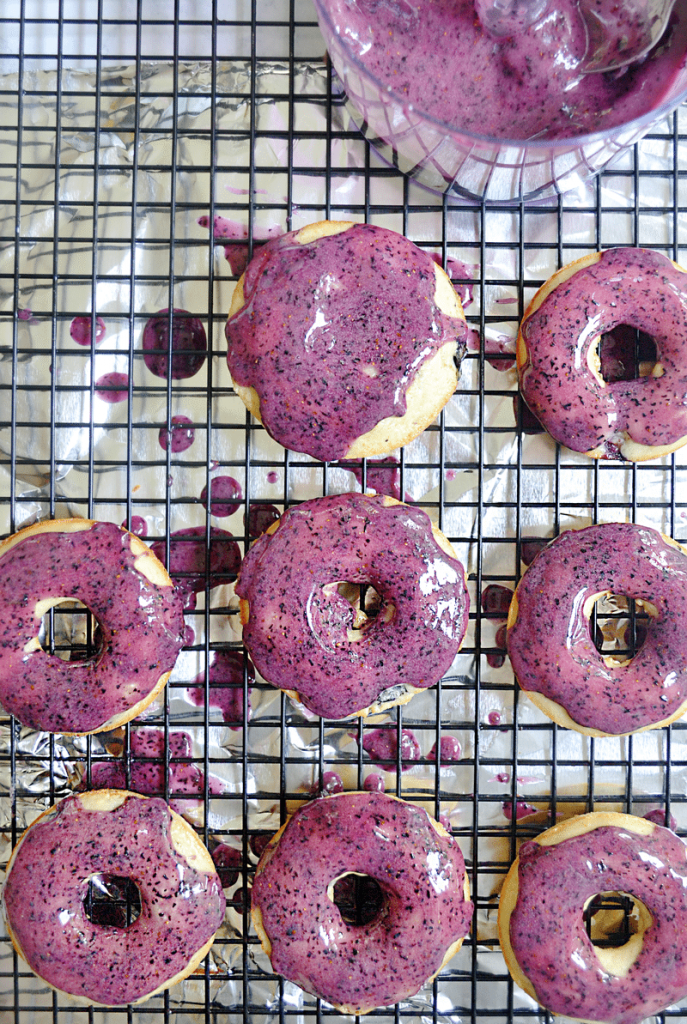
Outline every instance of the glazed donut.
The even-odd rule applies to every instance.
[[[521,392],[527,405],[554,439],[569,448],[593,457],[639,461],[662,457],[687,443],[687,272],[661,254],[645,249],[618,248],[592,254],[560,269],[537,291],[523,318],[517,341],[517,361]],[[624,324],[645,333],[656,343],[657,361],[649,375],[632,380],[603,381],[599,352],[601,336]]]
[[[470,927],[472,907],[462,854],[456,841],[422,808],[378,792],[352,792],[323,797],[301,806],[268,844],[257,867],[252,892],[252,921],[274,971],[345,1013],[358,1014],[407,999],[434,977],[459,949]],[[378,901],[364,923],[350,923],[339,908],[335,886],[346,886],[356,874],[377,889]]]
[[[464,353],[467,330],[461,304],[448,277],[425,252],[396,232],[362,223],[322,221],[271,240],[261,247],[236,285],[226,328],[228,366],[238,395],[275,440],[287,448],[324,460],[366,457],[386,453],[414,439],[433,421],[456,390],[458,358]]]
[[[225,898],[211,857],[191,827],[162,800],[120,790],[100,790],[71,796],[44,812],[25,832],[11,855],[3,892],[3,904],[10,936],[18,953],[41,979],[57,990],[93,1004],[117,1007],[140,1002],[180,981],[195,970],[209,950],[224,916]],[[90,880],[101,876],[134,882],[140,898],[140,915],[129,925],[100,925],[91,922],[84,905]]]
[[[266,680],[301,701],[309,710],[323,717],[338,718],[375,713],[409,701],[413,693],[434,685],[450,667],[466,633],[469,605],[464,570],[446,538],[433,525],[425,513],[386,496],[354,493],[316,498],[289,509],[256,542],[244,559],[237,584],[244,642],[256,667]],[[368,584],[376,595],[376,606],[368,612],[360,608],[360,584]]]
[[[25,726],[50,732],[87,734],[116,728],[140,714],[164,687],[183,644],[184,623],[182,604],[164,567],[140,538],[113,524],[82,519],[44,521],[23,530],[0,543],[3,621],[0,631],[0,703]],[[42,650],[38,636],[41,620],[51,607],[79,599],[97,620],[101,635],[98,654],[86,660],[65,661]]]
[[[687,995],[687,959],[684,955],[684,936],[687,925],[687,847],[673,832],[646,819],[612,812],[594,813],[572,818],[545,831],[534,840],[523,844],[506,878],[500,897],[498,924],[501,947],[513,980],[548,1011],[580,1020],[608,1024],[637,1024]],[[623,946],[595,947],[586,932],[583,912],[597,895],[616,893],[632,897],[635,907],[630,924],[631,937]],[[611,936],[619,923],[612,915],[624,916],[623,911],[602,910],[600,931]]]
[[[561,534],[539,553],[524,574],[512,599],[508,618],[507,649],[517,681],[535,705],[558,724],[592,736],[617,736],[661,727],[681,716],[687,708],[687,641],[684,630],[687,619],[687,550],[650,527],[619,523],[607,523]],[[609,594],[633,598],[652,617],[645,642],[631,660],[625,662],[598,652],[588,626],[596,600]]]

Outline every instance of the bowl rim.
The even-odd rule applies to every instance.
[[[338,32],[327,8],[327,0],[313,0],[323,36],[322,23],[326,24],[331,35],[336,37],[345,51],[348,58],[362,76],[374,85],[380,93],[387,96],[403,109],[411,111],[434,127],[446,133],[493,146],[538,149],[550,151],[557,148],[575,149],[596,143],[608,142],[611,132],[614,136],[629,133],[633,136],[644,128],[648,131],[653,124],[658,122],[675,110],[687,99],[687,76],[684,88],[676,95],[634,119],[608,128],[589,133],[555,138],[534,138],[516,139],[484,135],[457,127],[430,114],[410,103],[381,81],[364,65],[350,49],[344,37]],[[677,74],[687,73],[687,52]],[[621,145],[631,145],[631,141]]]

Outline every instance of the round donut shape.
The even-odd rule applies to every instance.
[[[43,813],[25,832],[12,852],[2,895],[9,933],[16,950],[38,976],[56,990],[93,1005],[118,1006],[139,1003],[183,980],[197,968],[212,946],[215,933],[224,919],[225,899],[212,858],[190,825],[162,800],[111,788],[70,796]],[[87,915],[84,903],[90,879],[104,875],[134,882],[140,897],[140,915],[128,927],[94,924]]]
[[[663,457],[687,444],[687,285],[686,270],[659,253],[646,249],[618,248],[590,254],[560,269],[539,289],[526,310],[517,338],[517,361],[521,393],[530,409],[556,441],[593,458],[622,459],[635,462]],[[656,344],[657,360],[649,375],[633,380],[603,381],[599,351],[601,336],[622,324],[645,332]]]
[[[24,725],[40,730],[70,734],[87,734],[114,729],[140,714],[164,688],[183,643],[184,624],[182,602],[162,564],[140,538],[113,524],[81,519],[41,521],[4,540],[0,546],[3,619],[0,648],[0,703]],[[43,650],[38,637],[41,620],[51,608],[79,599],[89,610],[100,626],[101,638],[98,654],[86,660],[65,661]]]
[[[252,893],[252,921],[274,971],[328,1002],[343,1013],[361,1014],[411,997],[443,968],[459,949],[470,927],[472,909],[461,849],[443,827],[422,808],[382,793],[355,792],[335,794],[302,805],[271,840],[258,863]],[[382,906],[369,923],[348,923],[335,901],[334,885],[353,874],[373,880],[381,890]]]
[[[545,1009],[578,1020],[608,1024],[636,1024],[687,996],[687,965],[683,955],[685,926],[687,921],[687,847],[671,830],[642,818],[614,812],[594,812],[562,822],[521,846],[519,856],[510,868],[500,895],[498,926],[502,951],[513,980]],[[595,896],[613,893],[632,897],[635,905],[630,940],[621,946],[598,947],[587,936],[583,914]],[[618,912],[603,910],[600,931],[610,936],[616,929]]]
[[[460,648],[467,627],[469,604],[464,571],[448,541],[423,512],[387,496],[353,493],[314,499],[291,508],[262,535],[244,558],[237,584],[244,642],[256,667],[266,680],[302,702],[311,711],[325,718],[340,718],[381,712],[410,700],[414,693],[435,684],[448,670]],[[359,597],[361,584],[370,584],[379,598],[373,619],[351,604],[350,589]]]
[[[687,549],[652,528],[625,523],[607,523],[561,534],[537,555],[519,582],[509,609],[507,641],[508,652],[517,681],[535,705],[556,723],[589,736],[618,736],[663,727],[681,716],[687,708],[687,641],[684,634],[687,617]],[[595,602],[605,595],[630,596],[652,616],[645,642],[629,662],[598,653],[590,633],[590,620]]]
[[[348,221],[321,221],[262,245],[235,287],[226,328],[227,358],[235,389],[251,413],[282,446],[324,460],[371,457],[389,452],[413,440],[436,418],[455,391],[458,377],[457,363],[464,352],[467,329],[461,303],[447,275],[429,256],[397,232]],[[346,233],[345,244],[334,240]]]

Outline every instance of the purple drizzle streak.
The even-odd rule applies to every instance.
[[[3,898],[11,926],[32,969],[50,985],[93,1002],[119,1006],[134,1002],[173,978],[214,934],[224,918],[225,901],[218,878],[193,868],[173,848],[170,837],[171,818],[167,805],[160,799],[143,800],[131,797],[111,812],[85,810],[78,795],[61,801],[52,817],[33,826],[23,840],[4,889]],[[142,899],[141,914],[127,930],[93,924],[86,915],[84,904],[89,875],[103,873],[136,880]]]
[[[463,895],[464,864],[460,848],[453,840],[438,835],[424,810],[378,793],[350,793],[313,801],[299,808],[289,822],[275,849],[268,851],[259,864],[252,892],[253,907],[261,910],[263,926],[272,944],[270,957],[274,971],[330,1003],[364,1010],[391,1004],[415,994],[429,976],[436,972],[451,945],[465,936],[471,923],[472,905]],[[330,882],[352,871],[373,878],[383,891],[384,909],[368,926],[349,925],[326,892]]]
[[[112,523],[94,523],[89,529],[28,536],[7,551],[1,558],[0,597],[7,614],[0,638],[0,699],[4,707],[25,725],[50,732],[91,732],[148,696],[162,675],[172,669],[182,645],[184,625],[181,603],[173,587],[156,587],[134,567],[135,558],[129,547],[129,535]],[[103,654],[84,661],[64,661],[40,649],[27,654],[23,648],[38,635],[40,623],[33,614],[37,602],[49,597],[81,600],[100,623]]]
[[[286,690],[296,689],[307,708],[324,717],[344,717],[368,707],[386,688],[405,683],[421,689],[434,685],[451,664],[466,631],[469,605],[462,564],[442,551],[434,539],[429,518],[423,511],[403,505],[384,506],[384,498],[353,493],[314,499],[286,511],[276,532],[262,535],[246,555],[235,592],[250,605],[250,616],[244,627],[244,641],[259,672],[272,684]],[[377,616],[368,618],[357,639],[348,638],[355,619],[354,608],[336,587],[339,582],[370,584],[382,598]]]
[[[657,826],[651,836],[642,836],[622,827],[606,826],[551,846],[540,846],[535,840],[521,846],[518,872],[519,896],[510,920],[510,939],[515,955],[545,1008],[568,1017],[605,1021],[609,1024],[636,1024],[687,995],[687,960],[684,954],[684,923],[687,916],[687,872],[685,843],[667,829]],[[603,892],[627,892],[642,901],[655,919],[643,937],[642,949],[625,978],[616,977],[602,967],[585,929],[582,910],[587,899]],[[543,893],[555,893],[555,900],[541,898]]]
[[[576,724],[614,734],[630,732],[669,718],[687,698],[687,642],[684,625],[687,620],[687,556],[664,540],[656,530],[635,525],[611,523],[562,534],[539,554],[522,579],[516,594],[519,605],[517,620],[508,633],[508,653],[522,689],[538,691],[563,706]],[[607,666],[592,639],[588,620],[581,611],[588,596],[604,591],[649,601],[657,607],[660,616],[651,622],[646,641],[630,662],[621,667]]]
[[[530,409],[554,439],[575,451],[588,452],[605,447],[605,458],[622,458],[619,448],[626,436],[638,444],[650,446],[670,445],[687,435],[687,363],[685,339],[687,328],[687,277],[660,253],[642,249],[620,248],[605,251],[598,262],[578,272],[551,292],[536,312],[523,323],[522,331],[528,357],[519,372],[521,392]],[[620,325],[628,325],[649,335],[656,343],[657,359],[664,371],[662,375],[615,380],[602,387],[588,368],[587,359],[592,341]]]
[[[433,258],[393,231],[358,223],[345,232],[300,245],[293,231],[267,243],[251,261],[244,279],[244,306],[227,321],[228,365],[235,383],[255,388],[260,398],[260,416],[267,430],[281,445],[325,461],[344,458],[353,441],[388,416],[403,416],[406,411],[406,393],[420,366],[445,344],[455,342],[462,355],[465,330],[464,321],[444,315],[434,302],[435,274]]]

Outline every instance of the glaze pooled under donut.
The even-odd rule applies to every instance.
[[[324,797],[301,806],[268,845],[259,862],[252,891],[252,920],[275,971],[346,1013],[363,1013],[411,997],[457,952],[470,927],[472,910],[462,854],[457,843],[421,808],[381,793],[355,792]],[[334,901],[334,883],[352,874],[368,876],[382,889],[382,907],[368,924],[348,924]]]
[[[0,633],[0,703],[24,725],[49,732],[90,733],[112,729],[137,716],[164,687],[183,644],[184,624],[182,602],[163,566],[141,539],[111,523],[75,519],[43,521],[8,538],[0,546],[0,606],[4,610]],[[100,624],[101,638],[99,653],[87,660],[65,661],[42,650],[38,637],[42,618],[52,606],[79,599]]]
[[[263,245],[236,286],[226,327],[229,368],[237,391],[249,409],[282,446],[325,460],[366,457],[388,452],[409,442],[429,425],[453,394],[457,381],[456,359],[464,352],[467,331],[462,307],[450,281],[429,255],[395,232],[365,224],[323,221],[273,239]]]
[[[580,1020],[616,1024],[637,1024],[687,995],[687,958],[684,951],[687,922],[687,847],[673,832],[652,822],[626,814],[607,812],[586,814],[557,825],[521,847],[519,857],[511,867],[501,893],[498,925],[502,949],[513,979],[547,1010]],[[635,932],[623,946],[603,948],[593,945],[584,925],[583,911],[596,895],[618,893],[635,897]],[[612,935],[614,927],[610,920],[603,930]]]
[[[2,899],[13,945],[37,975],[54,988],[96,1005],[121,1006],[141,1001],[183,979],[198,966],[211,947],[215,933],[224,919],[225,897],[211,857],[191,827],[161,799],[150,799],[123,790],[101,790],[68,797],[39,817],[24,834],[12,853]],[[127,927],[93,924],[87,915],[84,904],[90,878],[101,875],[134,881],[140,895],[140,915]]]
[[[687,444],[687,277],[684,270],[659,253],[643,249],[619,248],[589,255],[559,270],[536,294],[526,312],[518,335],[517,358],[521,392],[528,406],[555,440],[590,457],[641,461],[663,456]],[[631,380],[604,381],[600,371],[599,337],[623,324],[644,332],[656,343],[657,361],[650,375]]]
[[[561,534],[537,555],[518,585],[509,610],[507,642],[509,656],[519,684],[537,706],[557,723],[592,736],[619,735],[664,726],[684,713],[687,706],[687,552],[675,542],[649,527],[618,523],[607,523]],[[593,641],[589,622],[596,599],[608,594],[635,598],[651,616],[645,642],[630,661],[622,662],[599,653]]]
[[[353,493],[313,499],[291,508],[255,544],[244,558],[236,588],[241,601],[244,641],[257,668],[268,682],[296,696],[307,708],[323,717],[339,718],[381,710],[408,701],[415,691],[434,685],[449,668],[462,642],[467,627],[469,604],[463,568],[445,537],[434,527],[426,514],[388,497]],[[344,593],[352,589],[359,596],[359,584],[369,584],[380,597],[373,618],[355,609]],[[400,687],[400,691],[377,700],[389,687]]]

